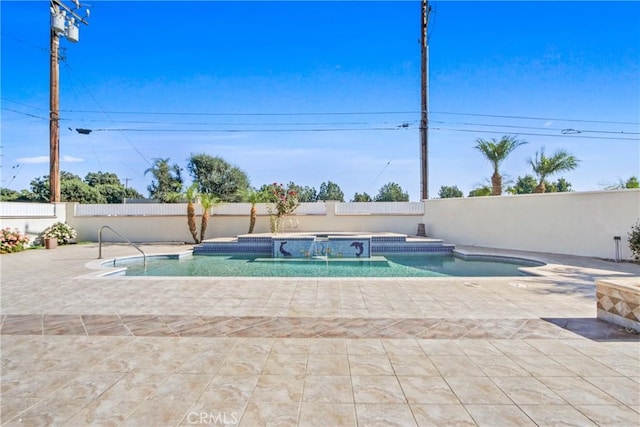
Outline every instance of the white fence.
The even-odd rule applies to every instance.
[[[39,217],[56,217],[56,204],[8,202],[2,202],[0,205],[0,218],[9,218],[13,217],[17,218],[24,217],[30,218]]]
[[[424,215],[424,202],[352,202],[350,203],[336,203],[335,210],[336,215]]]

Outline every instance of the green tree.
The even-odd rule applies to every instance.
[[[537,182],[534,176],[528,174],[523,177],[519,176],[518,177],[514,186],[513,185],[513,190],[514,194],[532,194],[537,184]]]
[[[529,158],[529,162],[537,178],[538,183],[533,193],[544,193],[546,189],[545,179],[550,176],[563,171],[569,171],[574,169],[578,166],[579,160],[574,156],[563,150],[557,150],[551,157],[547,157],[544,152],[544,148],[541,148],[540,152],[536,152],[534,159]]]
[[[7,188],[0,188],[0,201],[8,202],[13,201],[17,201],[24,202],[33,201],[34,195],[29,191],[24,189],[19,191],[12,190]]]
[[[230,164],[220,157],[215,157],[203,153],[199,154],[192,154],[188,161],[187,168],[194,182],[198,183],[200,193],[212,195],[225,202],[237,202],[241,200],[240,192],[249,188],[249,179],[245,172],[239,168]]]
[[[195,204],[197,197],[197,183],[193,183],[186,191],[185,195],[187,200],[187,222],[189,230],[195,243],[199,243],[196,224],[196,213]]]
[[[560,178],[555,182],[553,182],[549,183],[545,182],[545,187],[547,188],[546,192],[571,192],[572,190],[572,185],[564,178]]]
[[[99,192],[97,188],[89,186],[89,185],[79,179],[68,179],[60,181],[61,196],[61,200],[67,202],[75,202],[89,204],[101,204],[106,203],[106,198]]]
[[[624,188],[629,189],[635,189],[640,188],[640,182],[639,182],[637,177],[635,176],[631,176],[625,183],[625,184]]]
[[[615,184],[604,187],[605,190],[614,190],[629,189],[640,188],[640,184],[636,176],[632,176],[626,180],[619,179],[617,184]]]
[[[400,202],[405,201],[409,201],[409,197],[408,193],[403,190],[399,184],[393,182],[389,182],[381,187],[377,195],[374,200],[377,202],[391,202],[398,201]]]
[[[492,195],[502,195],[502,176],[499,171],[499,168],[501,164],[513,150],[526,143],[526,141],[520,140],[514,136],[509,136],[505,135],[499,141],[494,138],[490,140],[486,140],[479,138],[477,139],[475,148],[481,152],[493,166],[493,173],[491,177],[492,189]]]
[[[457,186],[441,186],[438,195],[439,198],[459,198],[463,197],[463,191],[459,190]]]
[[[483,185],[474,189],[469,192],[468,197],[477,197],[490,196],[492,193],[492,189],[491,187],[487,185]]]
[[[333,200],[334,201],[344,202],[344,194],[340,188],[339,185],[331,181],[328,181],[321,184],[317,199],[321,201]]]
[[[86,175],[84,179],[84,182],[91,186],[106,185],[122,186],[121,181],[115,173],[104,172],[98,171],[100,172],[91,172]]]
[[[169,165],[169,158],[163,159],[155,158],[152,167],[146,170],[144,174],[150,173],[154,176],[151,184],[146,188],[149,192],[150,198],[158,200],[163,203],[168,203],[175,202],[180,199],[183,185],[182,170],[177,164]]]
[[[370,195],[369,196],[366,192],[361,194],[356,192],[354,195],[353,199],[350,201],[355,202],[372,202],[373,200]]]
[[[298,185],[293,182],[289,182],[288,186],[288,190],[296,191],[300,203],[317,202],[318,198],[317,192],[315,188],[307,186],[302,186]]]

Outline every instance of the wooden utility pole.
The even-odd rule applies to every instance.
[[[60,0],[50,0],[51,21],[50,32],[50,115],[49,119],[50,141],[50,171],[49,175],[50,191],[50,202],[60,202],[61,193],[60,188],[59,130],[59,51],[60,37],[65,36],[70,42],[77,42],[79,38],[78,26],[80,23],[88,25],[87,21],[76,12],[81,6],[79,0],[74,0],[75,10],[70,9]],[[87,9],[87,18],[89,13]]]
[[[421,176],[421,199],[429,199],[428,184],[428,59],[429,55],[428,48],[428,38],[427,34],[428,22],[428,17],[430,10],[427,0],[422,0],[421,27],[421,122],[420,126]]]
[[[50,32],[50,124],[49,122],[50,133],[50,202],[60,202],[60,186],[59,141],[59,62],[59,36],[51,27]]]

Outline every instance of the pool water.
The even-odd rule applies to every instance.
[[[434,254],[392,254],[381,256],[374,256],[368,259],[347,259],[323,258],[281,259],[267,258],[263,255],[235,254],[225,255],[188,256],[179,259],[163,257],[148,257],[146,271],[140,259],[133,260],[119,260],[115,266],[128,267],[123,274],[127,276],[188,276],[255,277],[436,277],[459,276],[467,277],[478,276],[515,276],[524,275],[518,268],[533,265],[525,262],[517,263],[510,260],[506,262],[491,260],[464,260],[452,255]]]

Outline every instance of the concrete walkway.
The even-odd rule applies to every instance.
[[[89,243],[1,256],[1,393],[1,425],[84,425],[171,426],[187,425],[416,426],[484,425],[489,426],[563,425],[640,426],[640,336],[596,319],[594,279],[605,277],[640,277],[640,267],[627,263],[617,264],[594,259],[488,250],[481,251],[531,257],[548,263],[538,277],[413,279],[217,278],[98,277],[96,267],[97,246]],[[119,244],[103,247],[106,257],[136,255],[136,250]],[[191,246],[151,245],[142,248],[149,253],[181,252]]]

